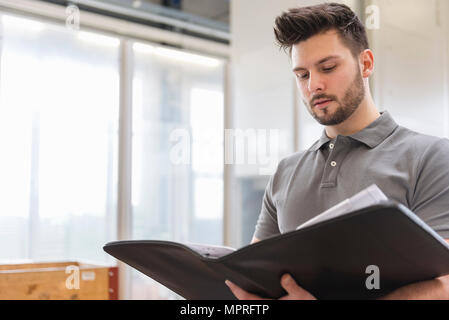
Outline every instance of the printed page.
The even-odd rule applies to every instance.
[[[208,258],[219,258],[226,255],[236,251],[236,249],[230,247],[200,244],[190,243],[185,243],[184,245],[195,251],[201,255]]]
[[[334,218],[346,214],[378,203],[389,199],[385,195],[376,184],[371,186],[363,190],[350,198],[343,201],[331,208],[327,210],[297,227],[297,230],[309,226],[316,224],[320,222]]]

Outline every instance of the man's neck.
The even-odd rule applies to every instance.
[[[339,135],[348,136],[356,133],[362,130],[368,126],[378,118],[380,114],[376,107],[371,99],[367,100],[369,101],[364,101],[350,117],[346,120],[338,125],[325,127],[326,133],[329,138],[333,139]]]

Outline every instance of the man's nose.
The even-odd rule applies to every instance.
[[[322,77],[319,75],[315,73],[315,74],[310,73],[308,81],[308,89],[311,94],[312,94],[318,91],[324,91],[325,89],[325,85]]]

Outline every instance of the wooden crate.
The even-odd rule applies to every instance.
[[[0,265],[0,300],[101,300],[118,299],[118,267],[100,266],[77,262],[55,262],[50,263],[10,264]]]

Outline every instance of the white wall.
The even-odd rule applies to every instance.
[[[374,93],[375,102],[381,110],[388,109],[398,123],[417,131],[438,136],[444,136],[449,137],[449,105],[448,92],[449,84],[448,80],[449,66],[448,60],[449,16],[449,1],[443,0],[379,0],[371,2],[380,7],[380,29],[369,32],[370,41],[375,55],[375,71],[373,75]]]
[[[290,71],[290,66],[287,55],[280,51],[275,44],[273,29],[274,20],[282,11],[296,4],[296,0],[271,1],[249,0],[233,0],[231,4],[231,65],[230,88],[232,97],[231,102],[233,109],[233,127],[243,129],[282,129],[285,135],[282,144],[283,154],[292,152],[294,148],[294,91]],[[258,167],[249,165],[239,165],[234,168],[238,176],[258,175]]]
[[[295,120],[294,85],[290,71],[290,65],[287,55],[279,50],[275,44],[273,29],[274,19],[284,10],[296,5],[296,0],[284,0],[280,1],[270,0],[231,0],[231,51],[229,80],[230,104],[232,110],[231,121],[227,128],[252,129],[279,129],[283,132],[281,157],[293,152],[295,143]],[[237,247],[246,244],[250,241],[260,209],[263,192],[269,176],[259,176],[259,166],[238,164],[231,167],[228,183],[228,201],[225,239],[225,243]]]

